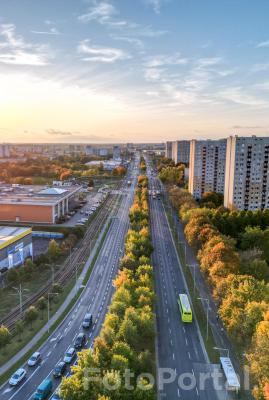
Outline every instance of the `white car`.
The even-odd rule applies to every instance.
[[[19,368],[11,377],[9,381],[9,383],[11,386],[15,386],[17,385],[25,378],[26,374],[26,370],[22,368]]]
[[[37,352],[33,353],[33,354],[28,361],[28,366],[33,367],[31,366],[36,366],[41,360],[41,354],[38,352]]]
[[[70,364],[75,356],[76,355],[76,351],[75,348],[71,347],[66,351],[64,358],[64,360],[63,361],[68,364]]]

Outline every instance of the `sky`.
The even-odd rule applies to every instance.
[[[248,136],[252,134],[269,136],[269,0],[45,0],[0,0],[0,142],[65,142],[69,143],[142,142],[155,142],[180,139],[226,137],[233,134]]]

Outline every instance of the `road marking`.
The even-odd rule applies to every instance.
[[[188,356],[190,360],[191,358],[191,356],[189,351],[188,350]]]
[[[52,351],[49,351],[49,353],[47,355],[48,358],[50,356]]]
[[[199,395],[199,394],[197,386],[196,385],[196,391],[198,397]]]
[[[178,387],[177,392],[179,398],[180,396],[180,392]]]
[[[175,360],[175,354],[173,352],[172,357],[173,355],[173,360]]]
[[[185,340],[186,345],[188,345],[188,341],[186,337]]]

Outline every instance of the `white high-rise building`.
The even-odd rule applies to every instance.
[[[245,210],[252,210],[269,208],[269,137],[241,137],[236,136],[227,138],[226,172],[225,178],[224,206],[230,209]]]
[[[189,192],[197,199],[201,199],[203,193],[206,192],[212,191],[220,193],[224,193],[225,171],[226,149],[226,139],[222,139],[220,140],[191,140],[190,145],[189,179]]]
[[[165,157],[168,158],[172,159],[172,143],[174,142],[170,141],[168,141],[166,142],[165,153]]]
[[[120,160],[121,158],[121,150],[120,146],[115,145],[114,147],[113,145],[113,160]]]
[[[189,163],[190,151],[190,141],[186,140],[181,140],[179,141],[173,141],[172,144],[172,158],[176,165],[178,163],[183,163],[187,164]]]
[[[8,144],[0,144],[0,158],[6,158],[10,157],[10,149]]]

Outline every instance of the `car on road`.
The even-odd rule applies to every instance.
[[[41,354],[39,352],[35,352],[30,358],[27,363],[28,365],[28,366],[32,367],[37,365],[41,360]]]
[[[9,380],[9,384],[12,386],[16,386],[17,385],[25,378],[26,374],[26,370],[22,368],[19,368],[11,377]]]
[[[87,313],[84,318],[84,319],[82,323],[82,327],[86,329],[87,329],[91,327],[93,318],[92,319],[92,314]]]
[[[64,362],[68,364],[70,364],[74,358],[76,354],[75,348],[74,347],[70,347],[66,352],[64,358]]]
[[[52,390],[52,385],[53,387],[52,380],[49,378],[47,378],[42,381],[42,382],[38,387],[34,395],[34,400],[44,400],[48,397]]]
[[[85,334],[81,332],[81,334],[80,332],[76,338],[75,343],[74,345],[75,349],[80,349],[84,346],[86,342],[86,338]]]
[[[63,376],[66,370],[66,363],[64,361],[60,361],[54,368],[53,371],[53,375],[55,378],[59,378]]]

